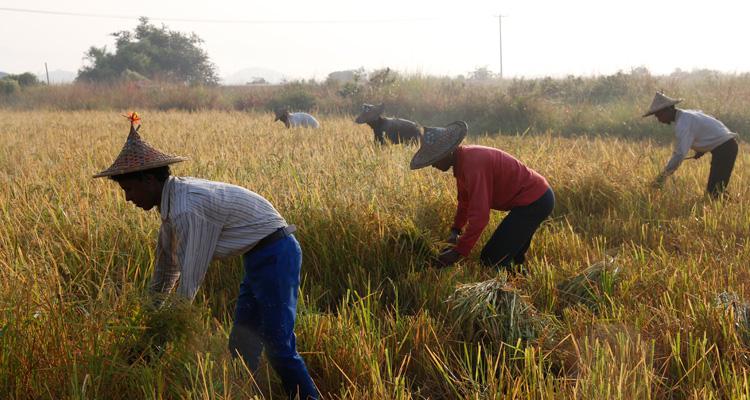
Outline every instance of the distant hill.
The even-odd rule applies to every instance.
[[[10,74],[3,72],[0,71],[0,79],[1,79],[6,76]]]
[[[232,85],[244,85],[262,79],[269,83],[278,83],[285,79],[283,74],[277,71],[269,69],[252,67],[254,68],[246,68],[224,77],[222,81],[223,84]]]

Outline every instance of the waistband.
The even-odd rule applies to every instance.
[[[729,146],[733,147],[738,145],[738,142],[736,137],[732,137],[714,148],[710,152],[712,153],[718,150],[720,151],[724,149],[725,147]]]
[[[296,231],[296,225],[287,225],[289,226],[279,228],[265,237],[258,241],[254,247],[244,254],[250,254],[255,251],[259,250],[275,242],[292,234]]]

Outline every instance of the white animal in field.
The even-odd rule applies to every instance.
[[[290,112],[287,108],[275,109],[275,121],[282,121],[287,128],[292,128],[297,127],[318,129],[320,127],[320,123],[311,115],[303,112]]]

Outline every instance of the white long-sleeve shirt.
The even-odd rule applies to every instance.
[[[247,189],[229,184],[193,178],[171,177],[165,183],[159,208],[162,221],[157,246],[157,257],[150,285],[152,291],[163,293],[171,291],[179,278],[178,293],[192,300],[204,278],[209,264],[212,260],[242,254],[249,250],[261,239],[278,229],[287,225],[286,221],[265,198]]]
[[[290,113],[288,119],[289,127],[299,127],[314,128],[316,129],[320,127],[319,123],[312,115],[302,112],[296,112],[294,113]]]
[[[708,152],[727,141],[737,136],[737,134],[732,132],[720,121],[698,110],[676,110],[675,127],[676,139],[672,156],[664,169],[666,175],[672,174],[680,165],[688,154],[690,149],[700,152]]]

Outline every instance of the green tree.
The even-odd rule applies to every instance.
[[[112,34],[116,39],[116,53],[109,53],[105,47],[91,47],[85,55],[90,64],[79,71],[76,81],[93,82],[113,82],[122,79],[124,74],[131,76],[136,73],[153,80],[193,84],[215,84],[219,81],[214,67],[205,51],[199,47],[203,41],[195,33],[187,34],[169,30],[165,25],[158,27],[150,23],[147,17],[140,17],[139,24],[134,31],[120,31]]]
[[[41,83],[37,77],[37,76],[30,72],[26,72],[21,74],[16,75],[12,74],[6,76],[2,79],[16,80],[21,87],[32,86],[37,85]]]
[[[479,81],[486,81],[492,79],[495,75],[488,69],[487,65],[483,67],[478,67],[473,71],[469,73],[469,79]]]

